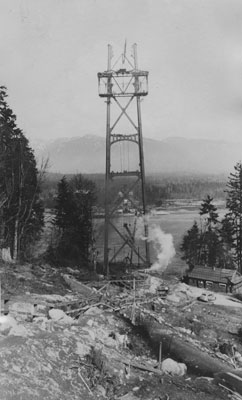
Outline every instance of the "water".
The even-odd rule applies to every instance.
[[[199,209],[195,210],[178,210],[162,215],[153,215],[149,216],[149,226],[156,225],[160,227],[164,232],[172,234],[176,253],[168,267],[166,272],[169,274],[179,274],[183,272],[186,267],[185,263],[181,258],[180,246],[184,235],[191,227],[195,220],[199,220]],[[96,240],[96,245],[98,252],[98,261],[103,261],[104,222],[104,219],[97,219],[94,221],[94,225]],[[122,226],[126,223],[132,233],[133,231],[135,217],[123,215],[116,218],[112,221],[116,225],[123,235],[127,235],[127,230]],[[109,257],[110,259],[123,243],[123,241],[120,236],[116,233],[114,229],[110,229],[109,234]],[[131,254],[130,247],[126,245],[119,253],[114,261],[123,261],[128,254],[130,258]],[[144,251],[145,247],[142,239],[137,240],[137,246],[141,255],[144,255]],[[156,255],[152,243],[150,245],[151,261],[153,264],[156,260]],[[133,263],[137,262],[137,257],[133,254]]]

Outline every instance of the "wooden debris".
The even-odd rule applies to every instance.
[[[148,364],[143,364],[129,360],[127,360],[122,358],[119,360],[116,359],[116,361],[119,361],[128,366],[131,367],[145,371],[154,373],[155,374],[159,375],[163,375],[163,372],[160,370],[153,367],[146,365]]]
[[[232,394],[233,398],[232,396],[232,400],[242,400],[242,396],[237,392],[236,392],[233,390],[227,387],[220,383],[217,385],[219,386],[226,390],[231,394]]]
[[[109,286],[109,282],[107,283],[99,289],[98,288],[97,293],[100,293]]]
[[[160,342],[159,349],[159,365],[158,363],[159,370],[161,370],[161,366],[162,354],[162,342]]]
[[[180,309],[184,311],[186,310],[192,306],[196,303],[197,303],[197,299],[192,301],[191,301]],[[179,306],[178,307],[179,309]]]
[[[216,374],[215,379],[217,382],[217,383],[221,385],[221,384],[227,387],[227,385],[231,388],[237,392],[241,395],[242,395],[242,378],[234,373],[230,372],[223,372],[225,373],[220,373]]]
[[[78,374],[85,386],[88,390],[91,395],[93,395],[93,393],[85,380],[81,374],[80,369],[79,367],[78,372]]]
[[[67,315],[78,313],[81,314],[81,312],[84,312],[93,307],[97,307],[101,306],[113,309],[114,311],[114,307],[111,306],[106,303],[102,302],[97,302],[99,303],[93,303],[80,308],[74,309],[67,311],[66,312]]]

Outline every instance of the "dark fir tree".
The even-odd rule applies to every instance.
[[[220,243],[219,264],[220,264],[222,268],[230,268],[234,269],[236,266],[236,259],[234,256],[234,250],[233,252],[234,242],[233,238],[234,234],[234,228],[227,214],[226,214],[223,219],[222,218],[221,225],[219,231],[220,239]]]
[[[73,215],[72,217],[73,211],[73,202],[74,204],[73,194],[71,191],[69,184],[65,176],[59,181],[57,189],[56,208],[55,223],[58,228],[63,231],[68,228],[72,225]]]
[[[184,235],[182,243],[180,248],[183,254],[182,259],[184,259],[187,263],[188,264],[190,269],[199,264],[200,264],[200,259],[201,239],[200,232],[196,220],[190,230],[189,229],[185,235]]]
[[[42,204],[40,200],[40,185],[35,157],[26,137],[16,124],[16,118],[6,101],[7,95],[5,87],[0,87],[0,184],[1,198],[0,203],[1,247],[10,249],[11,258],[15,261],[21,257],[25,257],[28,249],[33,241],[38,238],[44,223],[43,210]]]
[[[229,240],[229,229],[231,226],[227,224],[228,220],[220,222],[216,206],[213,203],[213,197],[207,196],[201,204],[200,211],[199,213],[201,217],[199,228],[196,221],[190,230],[184,235],[181,247],[183,254],[183,259],[185,259],[189,266],[200,265],[212,267],[220,267],[231,268],[231,257],[228,251],[230,245]]]
[[[234,172],[229,175],[227,186],[227,200],[226,205],[228,212],[226,215],[227,223],[229,223],[232,228],[230,233],[231,235],[230,239],[234,254],[235,261],[238,269],[242,272],[242,213],[242,163],[237,163],[234,168]]]
[[[222,267],[219,264],[221,248],[220,243],[219,234],[217,230],[211,228],[207,228],[209,229],[204,233],[203,238],[204,238],[203,247],[204,250],[202,260],[202,264],[211,267]]]
[[[219,231],[218,226],[219,224],[217,208],[213,203],[213,198],[208,195],[201,204],[200,211],[199,213],[201,217],[201,230],[200,235],[201,239],[200,244],[200,261],[202,265],[206,265],[210,267],[214,267],[218,265],[220,251],[220,247]]]
[[[74,197],[74,202],[76,205],[76,213],[75,218],[78,222],[78,232],[80,236],[81,244],[81,253],[84,260],[89,260],[89,251],[92,244],[93,234],[92,213],[92,209],[96,199],[96,188],[94,183],[90,180],[85,178],[80,174],[73,176],[70,182],[71,187]]]
[[[95,199],[95,186],[93,182],[85,178],[80,174],[75,176],[68,182],[64,176],[58,184],[58,192],[56,201],[54,226],[58,229],[58,241],[54,252],[57,263],[60,259],[65,263],[77,263],[80,265],[87,265],[89,261],[90,249],[92,242],[92,209]]]
[[[208,195],[207,196],[203,201],[201,205],[199,214],[206,219],[206,222],[207,228],[212,228],[212,226],[215,226],[218,222],[218,217],[217,208],[213,203],[213,198]]]

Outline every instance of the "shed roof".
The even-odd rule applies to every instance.
[[[194,269],[190,272],[188,272],[187,276],[192,279],[197,279],[215,282],[220,283],[228,283],[228,279],[229,280],[233,282],[236,278],[236,282],[240,277],[239,281],[242,277],[236,270],[226,269],[222,269],[218,268],[214,269],[207,267],[194,267]]]

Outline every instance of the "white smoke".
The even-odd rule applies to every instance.
[[[150,225],[149,222],[150,219],[148,215],[137,218],[136,224],[136,228],[135,239],[148,240],[148,242],[152,244],[155,254],[156,260],[151,266],[148,270],[151,271],[155,271],[164,272],[174,256],[175,256],[175,250],[173,242],[173,235],[163,232],[159,225]],[[148,233],[148,237],[145,237],[144,232],[144,222],[148,224],[149,226]]]
[[[159,225],[152,225],[149,229],[148,241],[152,243],[156,256],[156,261],[152,265],[149,270],[154,271],[164,272],[171,261],[175,254],[175,250],[173,242],[173,236],[162,231]]]
[[[149,224],[149,216],[147,215],[144,216],[141,216],[136,219],[135,239],[139,240],[146,240],[147,238],[145,237],[144,230],[144,224],[145,222],[148,226]]]

